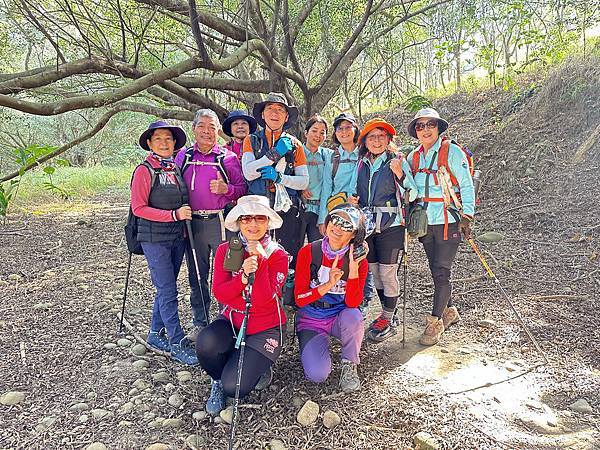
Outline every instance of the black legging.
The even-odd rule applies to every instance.
[[[427,256],[434,284],[434,302],[432,315],[441,318],[444,310],[447,306],[452,306],[451,295],[452,289],[450,281],[451,269],[459,246],[462,240],[457,222],[448,225],[448,239],[444,241],[443,224],[437,225],[428,225],[428,234],[420,239]]]
[[[226,396],[234,398],[236,388],[238,363],[241,350],[235,348],[235,339],[231,325],[228,320],[215,320],[199,333],[196,345],[196,351],[201,367],[214,379],[220,379]],[[260,377],[272,364],[271,360],[252,348],[246,346],[244,356],[240,389],[240,398],[244,397],[252,391],[258,382]]]

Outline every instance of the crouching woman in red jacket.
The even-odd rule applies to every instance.
[[[240,269],[232,268],[231,260],[225,261],[235,253],[228,242],[222,243],[217,249],[214,262],[213,294],[220,305],[220,315],[199,333],[196,344],[196,352],[201,366],[212,378],[211,393],[206,405],[206,412],[216,416],[225,406],[226,396],[234,397],[236,388],[238,363],[240,351],[234,347],[244,317],[245,305],[244,294],[253,273],[254,278],[245,340],[246,344],[240,389],[240,398],[244,397],[254,389],[263,374],[270,374],[272,365],[280,355],[286,318],[279,301],[288,270],[288,255],[269,235],[268,230],[281,228],[282,218],[269,207],[269,201],[265,196],[249,195],[240,198],[225,219],[225,227],[231,231],[237,232],[242,245],[242,264]]]

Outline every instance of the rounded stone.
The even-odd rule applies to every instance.
[[[137,379],[132,385],[140,391],[142,391],[150,387],[149,383],[142,379]]]
[[[174,406],[172,407],[179,408],[184,402],[184,401],[183,397],[179,394],[175,393],[176,394],[171,395],[168,400],[169,405]]]
[[[319,405],[311,400],[307,400],[300,410],[297,415],[297,420],[301,425],[306,426],[312,425],[316,421],[318,417],[319,411]]]
[[[230,424],[232,423],[233,417],[233,408],[234,407],[230,406],[220,411],[219,416],[225,423]]]
[[[131,350],[132,353],[137,356],[141,356],[145,355],[147,350],[146,348],[143,344],[137,343],[139,344],[134,345]]]
[[[89,416],[84,414],[79,417],[79,422],[83,423],[87,423],[89,420]]]
[[[149,367],[149,362],[145,360],[141,359],[141,360],[134,361],[132,364],[132,367],[136,370],[143,370]]]
[[[82,402],[72,405],[68,410],[80,412],[89,410],[89,408],[90,408],[88,404],[83,402]]]
[[[159,383],[166,383],[170,382],[170,378],[168,373],[166,372],[159,372],[152,375],[152,377],[153,381]]]
[[[199,449],[197,450],[206,448],[206,438],[197,434],[192,434],[194,435],[191,435],[186,438],[186,442],[188,446],[195,450]]]
[[[180,371],[178,372],[177,373],[177,378],[179,382],[187,382],[192,380],[192,376],[191,372],[187,371]]]
[[[132,345],[132,343],[129,339],[123,338],[117,340],[117,345],[121,347],[128,347]]]
[[[178,428],[182,426],[183,426],[183,420],[179,418],[173,418],[169,419],[164,419],[164,420],[161,425],[164,428]]]
[[[161,443],[154,443],[144,449],[146,450],[170,450],[171,447],[167,444]]]
[[[331,429],[335,428],[337,426],[341,423],[341,419],[339,415],[333,411],[329,410],[324,413],[323,418],[323,423],[326,428]]]
[[[287,450],[287,448],[284,443],[284,442],[278,439],[272,439],[269,443],[269,449],[272,450]]]
[[[105,444],[101,442],[95,442],[93,443],[88,445],[85,449],[86,450],[108,450]]]
[[[208,414],[204,411],[197,411],[192,414],[192,418],[197,421],[202,421],[206,419],[207,415]]]

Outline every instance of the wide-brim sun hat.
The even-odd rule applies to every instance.
[[[223,122],[222,127],[224,133],[229,137],[233,137],[231,130],[231,126],[234,121],[239,120],[245,120],[249,125],[250,133],[255,133],[257,126],[257,122],[255,118],[241,110],[232,110],[228,115]]]
[[[299,113],[297,107],[289,105],[285,96],[281,93],[272,92],[267,95],[266,100],[254,104],[253,109],[253,115],[255,119],[261,127],[266,128],[265,122],[262,116],[263,111],[268,103],[277,103],[283,105],[287,111],[288,115],[288,119],[283,126],[284,130],[293,126],[297,121]]]
[[[437,120],[438,124],[438,131],[440,135],[447,130],[448,126],[448,122],[440,117],[439,113],[433,108],[425,108],[418,111],[415,115],[412,121],[408,124],[407,128],[408,134],[414,138],[417,138],[415,127],[417,120],[421,118],[432,118]]]
[[[268,230],[277,229],[282,226],[283,220],[269,205],[269,200],[267,197],[258,195],[248,195],[239,198],[236,204],[226,216],[224,222],[226,228],[231,231],[235,232],[239,231],[238,219],[242,216],[250,215],[251,216],[262,215],[268,217]]]
[[[149,151],[151,150],[148,145],[147,142],[152,132],[157,129],[167,129],[171,131],[175,140],[175,151],[185,146],[187,139],[186,135],[183,129],[177,126],[171,125],[164,121],[159,120],[153,122],[149,125],[147,130],[142,133],[139,138],[139,144],[144,150]]]
[[[392,136],[396,136],[396,131],[394,127],[388,122],[381,118],[374,118],[367,121],[360,132],[358,139],[359,142],[363,140],[366,135],[373,130],[377,128],[383,129]]]

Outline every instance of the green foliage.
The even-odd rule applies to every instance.
[[[13,179],[6,183],[0,183],[0,216],[5,218],[8,212],[9,205],[13,199],[16,194],[18,188],[19,180],[17,179]]]
[[[432,107],[432,103],[431,100],[421,95],[415,95],[405,100],[404,105],[405,109],[411,113],[415,113],[421,109],[425,108]]]

